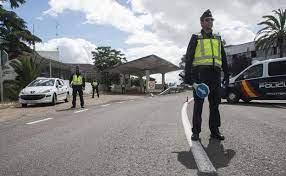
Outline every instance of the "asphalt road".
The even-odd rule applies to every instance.
[[[55,175],[110,175],[114,176],[123,175],[165,175],[209,175],[199,172],[185,134],[181,118],[181,110],[188,93],[182,93],[158,97],[140,99],[132,101],[114,102],[110,104],[87,107],[83,110],[70,110],[64,109],[49,117],[40,114],[36,117],[15,121],[8,124],[0,124],[0,176],[13,175],[34,176]],[[231,176],[266,176],[271,175],[286,176],[286,103],[255,103],[231,105],[223,103],[220,107],[222,119],[222,131],[226,137],[225,141],[221,142],[214,140],[209,140],[208,119],[208,104],[206,100],[203,115],[203,129],[201,135],[201,142],[210,160],[218,173],[214,175]],[[188,107],[188,113],[191,118],[193,105],[191,102]]]

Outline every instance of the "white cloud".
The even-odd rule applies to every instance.
[[[56,16],[61,13],[65,10],[77,11],[82,12],[86,15],[86,19],[87,19],[86,23],[94,24],[107,25],[111,25],[123,31],[128,32],[134,32],[139,30],[143,30],[145,23],[150,25],[150,16],[143,15],[139,18],[135,16],[131,10],[126,7],[121,5],[113,0],[83,0],[85,1],[79,0],[50,0],[48,4],[52,7],[43,13],[46,15]]]
[[[60,61],[66,63],[88,63],[93,64],[91,51],[93,51],[96,47],[96,45],[90,42],[83,39],[59,38],[55,39],[53,39],[48,41],[44,43],[37,44],[36,47],[37,50],[49,51],[53,51],[57,49],[58,47],[60,54]]]
[[[252,41],[256,31],[252,31],[261,20],[264,14],[271,14],[273,9],[284,8],[286,5],[286,1],[282,0],[274,0],[270,1],[264,0],[220,0],[218,1],[204,0],[197,1],[193,0],[176,0],[176,4],[173,0],[128,0],[125,4],[130,4],[131,8],[120,4],[115,0],[51,0],[49,2],[50,8],[43,14],[56,16],[66,11],[75,11],[84,13],[86,17],[86,23],[102,25],[110,25],[129,34],[125,41],[130,47],[124,51],[128,59],[131,60],[142,57],[146,55],[155,54],[175,64],[178,64],[182,55],[185,54],[188,43],[192,33],[199,32],[201,28],[199,18],[204,11],[209,8],[212,12],[215,19],[214,28],[214,32],[219,32],[228,44],[237,44]],[[176,77],[168,75],[166,79],[170,77]],[[171,75],[175,75],[173,72]]]
[[[154,54],[160,57],[169,61],[174,64],[178,65],[178,64],[180,61],[181,56],[184,54],[185,50],[183,47],[183,49],[179,48],[174,45],[164,46],[166,45],[146,45],[146,46],[127,49],[124,53],[126,53],[126,54],[130,60],[139,59],[137,58],[149,55]]]
[[[134,44],[157,44],[161,42],[159,38],[155,33],[144,31],[138,31],[128,36],[127,40],[124,42],[131,45]],[[166,45],[167,44],[171,42],[166,41]]]
[[[132,11],[138,13],[148,13],[147,9],[145,9],[142,3],[142,1],[140,1],[128,0],[127,3],[127,4],[131,4]]]
[[[215,1],[207,0],[202,0],[198,1],[192,0],[177,0],[175,4],[173,0],[164,0],[164,4],[162,1],[146,0],[130,0],[133,6],[132,9],[141,9],[140,11],[151,13],[153,17],[152,32],[157,34],[158,37],[168,41],[173,41],[176,45],[181,47],[187,45],[191,34],[199,31],[201,27],[200,26],[199,18],[204,11],[209,8],[212,12],[214,17],[216,20],[214,26],[215,31],[219,32],[223,35],[225,31],[221,30],[223,25],[229,26],[229,24],[234,24],[234,22],[243,26],[239,28],[237,27],[231,32],[228,30],[226,35],[223,36],[228,40],[227,43],[234,44],[253,40],[254,31],[251,31],[261,19],[262,16],[266,14],[271,14],[273,9],[284,8],[286,5],[286,1],[278,0],[267,1],[265,0],[232,0],[234,1],[224,0]],[[234,29],[234,25],[230,27]]]

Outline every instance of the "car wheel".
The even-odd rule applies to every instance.
[[[52,103],[50,104],[55,105],[56,105],[57,99],[56,94],[54,94],[52,99]]]
[[[227,102],[232,103],[237,103],[239,100],[239,96],[236,94],[238,93],[236,93],[232,91],[233,92],[229,92],[227,96]]]
[[[68,102],[69,102],[70,98],[69,92],[67,92],[66,97],[67,98],[63,101]]]
[[[27,107],[27,104],[22,104],[21,103],[22,107]]]

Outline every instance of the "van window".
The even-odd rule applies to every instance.
[[[240,80],[249,79],[262,77],[263,73],[263,64],[259,64],[257,65],[256,65],[252,67],[251,67],[247,70],[241,75],[239,76],[238,80]]]
[[[273,62],[269,63],[268,72],[269,76],[284,75],[286,75],[286,61],[276,61],[278,62]]]

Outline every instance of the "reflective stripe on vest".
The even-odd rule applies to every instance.
[[[215,39],[203,39],[201,35],[198,38],[197,42],[197,46],[195,51],[195,55],[193,63],[194,66],[203,65],[213,65],[217,66],[221,68],[222,64],[221,53],[221,43],[220,38],[216,36]],[[213,62],[214,60],[214,64]]]
[[[91,84],[94,86],[97,86],[97,84],[98,86],[97,81],[95,81]]]
[[[77,76],[75,73],[73,76],[72,85],[82,85],[82,76],[81,75]]]

